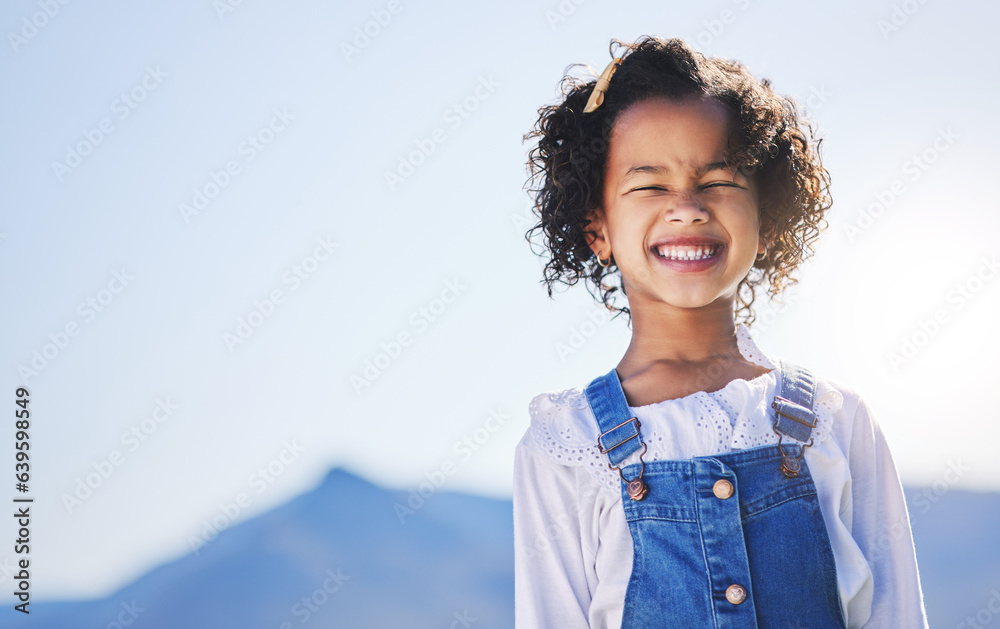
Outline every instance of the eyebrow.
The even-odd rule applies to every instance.
[[[635,175],[646,174],[663,175],[669,172],[669,169],[663,166],[651,165],[643,165],[639,166],[634,166],[629,169],[622,178],[623,182]],[[704,165],[696,170],[696,175],[701,176],[709,172],[717,170],[731,171],[731,169],[725,161],[716,161]]]

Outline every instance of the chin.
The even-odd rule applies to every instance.
[[[691,309],[696,309],[708,306],[715,302],[717,298],[689,296],[682,297],[675,296],[671,297],[665,297],[661,300],[667,304],[676,308]]]

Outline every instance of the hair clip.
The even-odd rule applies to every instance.
[[[600,106],[603,102],[605,93],[609,86],[610,80],[617,69],[621,62],[621,58],[619,57],[610,62],[599,77],[584,109],[582,113],[590,113]]]

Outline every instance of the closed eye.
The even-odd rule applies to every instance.
[[[714,182],[701,186],[702,189],[721,188],[728,188],[745,189],[744,187],[733,182],[726,181],[724,182]],[[644,191],[652,191],[669,192],[668,189],[658,186],[644,186],[631,189],[629,192]]]
[[[705,188],[722,187],[728,187],[741,188],[743,187],[732,182],[716,182],[712,183],[702,186]]]

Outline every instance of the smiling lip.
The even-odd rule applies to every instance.
[[[650,249],[659,262],[675,272],[690,273],[704,271],[712,266],[721,259],[721,255],[725,248],[724,244],[717,239],[701,236],[677,236],[657,240]],[[689,248],[693,247],[714,248],[714,252],[708,257],[700,259],[669,259],[660,255],[659,251],[661,247],[678,247]]]
[[[651,247],[654,251],[662,246],[672,246],[723,245],[722,241],[713,237],[699,236],[675,236],[673,237],[664,237],[653,242]]]

